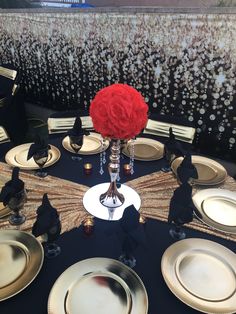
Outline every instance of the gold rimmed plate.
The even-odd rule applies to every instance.
[[[56,281],[50,293],[48,303],[48,314],[89,314],[93,313],[100,314],[148,314],[148,300],[146,290],[141,280],[135,272],[123,264],[115,260],[106,258],[91,258],[79,262],[69,267]]]
[[[28,154],[29,148],[32,143],[27,143],[15,147],[8,151],[5,157],[6,163],[13,167],[17,166],[18,167],[25,170],[35,170],[39,169],[38,165],[34,162],[33,158],[27,160],[27,156]],[[48,161],[45,163],[44,168],[48,167],[52,165],[58,161],[61,155],[59,149],[52,145],[50,145]]]
[[[0,204],[0,219],[5,217],[9,215],[11,212],[11,211],[6,205],[5,207],[1,201]]]
[[[158,160],[162,158],[163,158],[164,150],[164,145],[158,141],[152,139],[146,138],[138,138],[134,140],[133,144],[131,143],[133,142],[132,141],[128,141],[127,145],[123,148],[122,153],[127,156],[130,157],[131,154],[132,156],[132,146],[133,145],[134,145],[134,159],[142,161],[149,161]]]
[[[32,235],[28,233],[22,231],[14,230],[2,230],[0,233],[0,301],[7,299],[15,295],[24,289],[32,282],[39,272],[41,268],[43,262],[44,254],[42,246],[38,240]]]
[[[94,132],[90,132],[90,135],[86,136],[84,136],[83,144],[81,148],[78,153],[78,154],[85,155],[91,155],[99,153],[106,150],[109,146],[109,141],[107,140],[104,141],[104,146],[102,143],[102,136],[99,134]],[[74,153],[74,151],[70,145],[69,138],[69,136],[67,136],[63,139],[62,143],[63,147],[68,151]]]
[[[226,178],[227,174],[226,170],[222,165],[215,161],[211,159],[205,157],[194,155],[192,157],[192,162],[196,168],[198,173],[198,179],[193,180],[194,183],[200,185],[216,185],[224,182]],[[183,160],[183,157],[178,157],[172,162],[171,167],[173,172],[177,175],[177,169],[180,165]]]
[[[215,242],[203,239],[193,238],[177,241],[169,247],[163,254],[161,264],[161,270],[165,281],[170,290],[183,302],[195,309],[204,313],[225,314],[230,314],[235,313],[236,309],[236,258],[234,253],[225,247]]]
[[[199,219],[209,226],[215,229],[228,233],[236,234],[236,192],[234,192],[222,189],[205,189],[198,192],[193,196],[193,201],[198,210],[202,217],[199,217]]]
[[[0,219],[5,217],[8,216],[11,212],[11,210],[1,202],[0,203]],[[1,178],[0,180],[0,190],[1,190],[5,183],[1,181]]]

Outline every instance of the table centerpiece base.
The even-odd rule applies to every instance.
[[[100,201],[100,195],[110,187],[110,183],[104,183],[93,186],[89,189],[85,194],[83,198],[83,204],[85,209],[92,215],[96,217],[101,219],[113,221],[118,220],[122,217],[124,209],[129,206],[133,204],[137,211],[141,208],[141,200],[139,194],[133,189],[123,184],[118,188],[119,192],[124,195],[124,203],[120,206],[115,208],[111,207],[104,206]]]

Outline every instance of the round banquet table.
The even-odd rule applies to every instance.
[[[28,287],[18,294],[7,300],[0,302],[0,314],[16,314],[20,313],[29,314],[46,314],[48,297],[50,291],[54,283],[61,273],[71,265],[84,259],[95,257],[103,257],[117,259],[121,253],[121,245],[116,234],[116,230],[119,222],[115,221],[106,221],[95,218],[95,227],[92,236],[85,236],[81,226],[80,226],[62,234],[57,242],[61,248],[61,254],[57,257],[53,259],[49,259],[45,258],[41,271],[35,279]],[[165,222],[152,219],[148,219],[144,226],[146,235],[146,242],[145,246],[139,246],[135,252],[137,263],[134,269],[136,273],[140,276],[146,288],[149,301],[149,307],[148,314],[164,314],[168,313],[181,314],[194,314],[200,312],[189,307],[183,303],[170,292],[161,274],[161,259],[164,252],[174,241],[169,235],[169,230],[170,226]],[[109,181],[108,173],[104,167],[105,173],[101,176],[99,173],[99,155],[82,156],[83,160],[80,162],[75,162],[71,160],[71,153],[64,150],[61,143],[64,135],[59,136],[51,136],[49,142],[59,148],[61,152],[61,157],[59,161],[48,169],[49,175],[61,178],[89,186]],[[124,176],[121,171],[121,183],[160,170],[166,162],[163,160],[145,162],[139,161],[135,161],[135,174],[129,177]],[[235,242],[231,241],[205,233],[191,229],[185,228],[187,238],[199,238],[208,239],[221,244],[235,252],[236,252],[236,246]],[[83,163],[90,162],[93,164],[93,171],[91,175],[83,175]],[[5,153],[12,147],[12,143],[0,144],[0,155],[3,162]],[[130,160],[126,157],[121,157],[121,169],[123,164]]]

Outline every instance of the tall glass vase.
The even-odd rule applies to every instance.
[[[108,190],[104,193],[100,195],[100,203],[104,206],[108,207],[109,208],[115,208],[121,206],[124,202],[125,200],[124,195],[119,192],[117,188],[116,182],[119,174],[120,168],[120,140],[112,140],[112,145],[111,149],[110,162],[108,166],[108,169],[110,176],[111,181]]]

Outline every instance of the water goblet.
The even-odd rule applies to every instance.
[[[131,252],[122,252],[122,253],[119,257],[119,261],[126,265],[127,266],[131,268],[135,267],[136,265],[136,259]]]
[[[45,235],[46,242],[45,240],[44,245],[45,256],[48,258],[53,258],[57,256],[61,253],[61,249],[60,247],[55,241],[59,238],[61,230],[61,224],[59,220],[55,225],[51,227]]]
[[[171,165],[174,160],[176,157],[176,155],[172,152],[169,150],[165,148],[164,151],[164,157],[166,161],[166,165],[160,169],[164,172],[170,172],[171,170]]]
[[[36,171],[35,175],[41,178],[43,178],[47,176],[47,172],[42,170],[44,169],[43,168],[48,159],[49,155],[48,154],[48,149],[44,149],[37,151],[33,156],[33,158],[35,162],[39,167],[39,169],[40,170]]]
[[[13,211],[13,215],[12,213],[9,219],[10,224],[15,225],[20,225],[24,223],[26,219],[25,215],[21,214],[20,215],[20,210],[22,210],[26,201],[27,198],[25,189],[22,189],[22,190],[13,195],[10,199],[8,203],[8,206],[11,211]]]
[[[185,238],[186,236],[186,235],[182,228],[183,224],[182,222],[178,221],[179,222],[174,222],[172,225],[171,230],[170,228],[169,233],[173,239],[177,240],[181,240]]]
[[[79,136],[73,135],[69,135],[69,139],[70,145],[73,150],[76,153],[74,154],[76,155],[72,156],[72,160],[75,161],[81,161],[82,159],[82,158],[78,156],[78,153],[81,148],[83,144],[83,135],[77,135]]]

